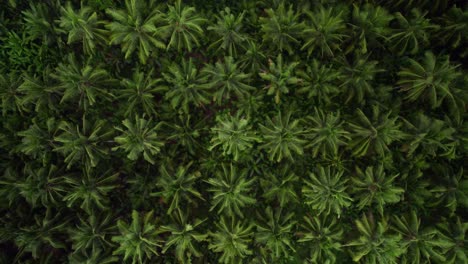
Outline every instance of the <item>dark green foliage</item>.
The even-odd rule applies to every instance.
[[[155,263],[347,264],[352,263],[455,264],[468,263],[467,219],[468,201],[468,71],[468,7],[462,0],[342,0],[268,0],[179,0],[163,1],[141,0],[6,0],[0,2],[0,263],[39,264],[70,263],[76,264]]]

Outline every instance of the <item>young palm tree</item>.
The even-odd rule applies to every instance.
[[[296,223],[294,220],[294,213],[291,212],[287,213],[283,211],[280,207],[274,210],[270,207],[267,207],[264,212],[257,212],[257,218],[258,220],[256,224],[255,240],[265,246],[274,259],[278,259],[284,256],[292,255],[295,251],[292,236],[293,229]]]
[[[95,66],[91,65],[90,62],[80,65],[74,55],[69,55],[67,63],[60,63],[55,72],[50,75],[57,81],[57,85],[54,86],[51,91],[61,93],[62,97],[60,103],[63,103],[72,100],[78,101],[78,106],[86,111],[91,106],[103,99],[108,100],[114,96],[107,89],[115,84],[115,80],[110,75],[101,65]]]
[[[115,142],[119,144],[119,146],[112,148],[113,151],[122,149],[127,153],[127,157],[131,160],[136,160],[143,154],[144,159],[153,165],[155,162],[155,157],[160,151],[164,144],[159,138],[157,131],[161,125],[161,123],[154,125],[151,119],[139,118],[137,115],[134,120],[125,119],[122,123],[125,128],[116,127],[116,130],[122,133],[115,138]]]
[[[67,169],[71,168],[75,163],[83,164],[87,167],[96,167],[99,162],[103,160],[109,151],[108,147],[103,144],[103,141],[109,140],[113,132],[108,126],[105,120],[100,120],[96,121],[92,124],[85,118],[83,117],[82,127],[67,121],[63,121],[58,124],[58,135],[54,137],[53,150],[62,154],[65,158],[65,162],[67,165]]]
[[[68,188],[67,195],[63,197],[63,201],[65,201],[68,207],[73,207],[77,205],[89,215],[93,214],[95,209],[103,211],[107,210],[110,204],[109,193],[118,187],[116,182],[118,178],[119,174],[118,172],[113,174],[111,170],[100,172],[85,168],[79,175],[71,174],[65,176],[64,180]]]
[[[299,13],[294,12],[291,4],[288,9],[283,3],[278,8],[274,9],[270,8],[265,10],[267,17],[261,17],[259,21],[261,25],[261,30],[263,34],[263,42],[266,43],[280,52],[286,50],[289,54],[293,54],[294,47],[299,44],[299,38],[304,28],[303,22],[299,22]]]
[[[385,205],[399,202],[404,191],[402,188],[395,186],[394,180],[400,175],[397,173],[388,177],[382,165],[376,167],[370,166],[363,171],[358,167],[356,167],[356,174],[351,178],[352,186],[352,192],[357,202],[357,207],[361,209],[371,206],[374,206],[381,215],[383,215]]]
[[[166,25],[162,28],[167,32],[168,32],[170,37],[167,46],[167,50],[173,48],[179,51],[186,49],[191,52],[194,47],[200,46],[199,38],[201,38],[204,32],[201,26],[207,21],[196,13],[195,7],[187,7],[183,5],[181,0],[177,0],[173,5],[169,5],[165,21]]]
[[[334,263],[338,260],[338,255],[342,249],[343,238],[344,232],[343,228],[337,220],[337,218],[330,217],[323,214],[319,216],[304,216],[300,226],[300,231],[297,233],[299,236],[298,242],[304,244],[308,250],[306,251],[310,253],[308,260],[312,263]]]
[[[245,12],[243,12],[237,16],[231,13],[230,7],[226,7],[220,14],[215,16],[217,20],[216,24],[209,26],[207,29],[215,34],[217,38],[207,49],[215,49],[215,53],[218,53],[222,51],[227,53],[230,56],[237,57],[238,51],[246,49],[245,42],[248,38],[246,34],[242,32],[242,28],[244,23],[244,18]]]
[[[347,244],[347,246],[351,247],[350,252],[353,257],[353,261],[362,263],[377,264],[383,263],[390,264],[395,264],[399,263],[399,256],[405,252],[404,248],[400,246],[401,240],[402,238],[400,234],[389,234],[389,222],[384,218],[380,221],[376,222],[373,215],[369,214],[370,215],[363,215],[362,219],[356,220],[356,224],[359,234],[356,239]]]
[[[211,141],[210,151],[222,145],[223,155],[233,155],[235,161],[237,161],[252,149],[254,143],[260,141],[260,139],[253,130],[247,119],[229,115],[227,116],[218,116],[217,119],[218,125],[212,128],[212,132],[215,134]]]
[[[259,74],[261,78],[268,82],[266,87],[268,95],[274,95],[275,102],[278,104],[280,103],[280,95],[289,93],[291,87],[298,84],[301,80],[295,76],[295,69],[299,64],[298,62],[288,63],[290,64],[283,63],[283,58],[281,52],[277,57],[275,62],[269,59],[269,70],[260,72]]]
[[[68,34],[67,44],[71,44],[75,42],[80,42],[83,46],[84,54],[95,54],[97,44],[103,43],[107,42],[104,29],[99,28],[105,23],[99,20],[96,13],[89,7],[83,5],[77,13],[73,8],[70,2],[68,2],[65,7],[61,7],[61,18],[57,21],[59,25],[59,32],[62,33]]]
[[[332,65],[323,64],[318,60],[314,58],[311,63],[307,65],[306,69],[298,70],[298,76],[301,80],[298,91],[300,94],[304,94],[310,99],[315,99],[318,104],[328,105],[332,103],[334,98],[341,92],[339,86],[343,78],[341,70],[337,69]]]
[[[251,74],[244,73],[239,69],[239,65],[234,61],[233,57],[225,57],[223,62],[218,62],[214,65],[208,64],[202,71],[208,76],[209,80],[206,85],[215,90],[213,98],[218,104],[222,104],[224,100],[229,100],[235,95],[238,100],[242,100],[249,96],[251,91],[255,90],[255,88],[249,85],[247,81],[251,78]]]
[[[429,19],[424,17],[428,12],[422,13],[418,9],[411,9],[412,18],[408,19],[399,12],[396,13],[396,18],[399,24],[399,28],[393,30],[393,32],[388,38],[392,49],[397,52],[397,54],[401,55],[408,51],[411,54],[415,54],[426,46],[429,42],[429,32],[437,28],[437,26],[431,24]]]
[[[328,167],[319,167],[316,173],[310,173],[309,176],[310,181],[305,181],[302,190],[304,198],[305,204],[310,205],[312,209],[317,210],[321,214],[323,213],[327,215],[331,213],[336,214],[339,218],[343,210],[350,206],[353,200],[347,192],[347,185],[348,179],[343,179],[342,177],[345,171],[338,170]]]
[[[156,226],[153,216],[154,214],[153,210],[144,214],[137,211],[133,210],[131,216],[131,223],[128,223],[120,218],[117,222],[118,229],[120,234],[112,237],[112,241],[118,243],[119,247],[112,253],[115,255],[123,255],[123,261],[126,261],[130,259],[132,264],[142,264],[152,260],[154,256],[159,256],[158,248],[162,246],[162,242],[159,236],[160,231]]]
[[[157,186],[163,190],[150,194],[153,196],[162,196],[167,203],[170,204],[166,214],[171,214],[176,208],[180,208],[184,204],[196,203],[195,198],[202,200],[204,199],[194,186],[197,180],[201,177],[200,171],[190,172],[191,162],[185,166],[179,166],[177,169],[171,168],[164,164],[160,168],[160,176],[158,180]]]
[[[315,115],[307,117],[305,122],[308,127],[312,127],[306,131],[306,135],[310,141],[306,148],[312,148],[312,153],[313,157],[317,157],[319,153],[324,157],[328,155],[335,156],[338,154],[339,147],[346,145],[346,142],[350,139],[349,134],[344,128],[340,117],[340,113],[330,113],[326,114],[321,110],[315,109]]]
[[[213,193],[213,196],[211,200],[212,205],[210,211],[218,208],[217,213],[219,214],[224,213],[231,217],[237,215],[244,218],[244,214],[241,209],[256,202],[251,193],[251,190],[256,179],[254,178],[248,178],[248,170],[246,169],[239,170],[232,164],[228,165],[222,164],[221,169],[216,171],[214,176],[205,181],[212,186],[207,190]]]
[[[169,100],[173,108],[181,107],[184,113],[188,113],[190,104],[194,104],[197,106],[201,106],[210,102],[208,95],[208,90],[212,88],[206,85],[207,76],[201,75],[192,60],[182,59],[181,64],[174,63],[170,65],[167,72],[162,73],[164,79],[169,85],[166,93],[165,98]]]
[[[155,94],[166,89],[166,87],[159,84],[162,79],[154,77],[154,72],[152,69],[150,72],[146,73],[136,70],[131,79],[125,79],[121,81],[124,88],[116,91],[118,98],[124,100],[125,111],[124,116],[128,118],[131,114],[138,113],[140,108],[148,116],[156,116],[156,101]]]
[[[163,42],[166,36],[166,32],[161,25],[165,18],[164,14],[156,6],[154,1],[149,1],[149,3],[144,0],[125,0],[125,10],[106,9],[107,14],[112,17],[113,21],[105,26],[110,30],[110,44],[120,44],[123,52],[125,52],[125,59],[129,59],[136,50],[138,51],[138,57],[141,63],[145,64],[152,53],[159,49],[163,49],[167,46]]]
[[[176,257],[180,263],[191,263],[193,257],[201,257],[202,253],[200,249],[200,242],[207,240],[208,235],[206,234],[200,233],[200,229],[205,220],[195,219],[189,219],[189,215],[185,213],[179,208],[172,214],[172,222],[168,225],[161,226],[160,230],[163,232],[170,232],[170,234],[161,253],[166,253],[169,249],[174,248]]]
[[[431,226],[422,227],[421,222],[421,218],[418,217],[416,211],[412,210],[408,215],[399,217],[397,216],[394,217],[394,225],[390,227],[403,237],[403,244],[406,252],[402,256],[401,263],[408,264],[417,264],[426,263],[432,259],[438,262],[442,262],[446,261],[443,253],[438,247],[444,245],[444,241],[436,236],[438,232],[436,228]]]
[[[210,232],[211,239],[209,248],[216,252],[222,253],[219,259],[219,263],[229,264],[230,263],[242,263],[242,259],[249,255],[252,255],[253,251],[248,248],[251,241],[253,224],[249,224],[235,220],[234,218],[228,219],[225,217],[221,217],[220,221],[216,225],[216,232]]]
[[[306,142],[302,137],[304,133],[303,129],[299,124],[299,120],[291,120],[291,111],[284,114],[278,113],[277,117],[272,119],[268,117],[265,125],[260,124],[260,128],[263,134],[263,143],[261,148],[268,150],[270,154],[269,159],[279,162],[284,158],[294,161],[293,151],[297,155],[303,155],[303,149]]]
[[[342,11],[335,15],[333,9],[321,7],[317,12],[306,11],[306,14],[311,24],[307,24],[302,34],[303,36],[304,43],[300,50],[307,50],[308,55],[310,55],[317,50],[322,57],[326,56],[333,57],[336,51],[340,52],[341,50],[340,46],[346,36],[346,27],[345,23],[341,17]]]
[[[364,156],[370,153],[375,153],[381,156],[387,155],[390,151],[389,146],[392,142],[400,140],[406,136],[400,129],[400,123],[397,121],[399,116],[390,118],[392,114],[390,110],[387,114],[381,114],[381,109],[376,105],[372,107],[372,118],[368,118],[359,108],[357,111],[357,120],[353,123],[349,123],[351,135],[350,133],[351,140],[348,146],[353,152],[353,155],[358,156]]]
[[[432,108],[436,108],[440,106],[443,101],[448,99],[452,104],[455,100],[453,93],[454,89],[453,84],[454,80],[460,76],[461,72],[455,70],[460,66],[451,64],[448,56],[442,56],[436,57],[431,51],[427,51],[422,61],[420,62],[413,59],[408,59],[409,65],[408,67],[403,67],[398,73],[399,79],[397,83],[400,87],[401,91],[407,93],[405,97],[410,103],[418,100],[429,101]]]
[[[380,6],[375,6],[371,4],[367,4],[363,5],[354,5],[352,13],[352,20],[351,25],[353,29],[353,34],[352,39],[355,40],[353,44],[358,54],[367,54],[372,47],[383,48],[382,40],[385,40],[391,33],[391,29],[389,25],[393,17],[388,11]]]

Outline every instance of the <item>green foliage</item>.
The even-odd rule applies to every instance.
[[[468,148],[467,6],[460,0],[365,0],[276,1],[184,0],[160,1],[138,0],[98,0],[48,1],[0,0],[0,263],[39,264],[70,263],[104,264],[111,263],[279,263],[404,263],[468,263],[466,238],[468,198],[467,162]]]
[[[312,209],[317,210],[321,214],[323,213],[327,215],[334,212],[339,218],[343,210],[350,206],[353,200],[346,191],[347,191],[347,185],[348,179],[342,179],[344,171],[337,171],[328,167],[319,167],[316,173],[312,173],[309,175],[310,181],[306,181],[302,191],[305,203],[311,206]]]
[[[219,259],[219,263],[242,263],[242,259],[252,254],[252,250],[249,249],[249,244],[251,240],[253,225],[248,225],[245,223],[232,219],[227,219],[226,217],[222,217],[216,225],[216,232],[211,232],[212,241],[210,243],[209,248],[216,252],[222,253]]]
[[[232,155],[235,161],[239,160],[239,158],[245,155],[248,151],[252,149],[254,143],[260,141],[260,138],[254,134],[251,124],[249,126],[248,120],[237,116],[226,115],[217,117],[218,126],[211,128],[214,135],[211,141],[212,144],[209,148],[210,151],[219,146],[222,146],[224,156],[225,155]]]
[[[151,211],[143,214],[133,210],[131,216],[131,223],[129,224],[120,218],[117,222],[117,226],[120,234],[112,237],[112,241],[118,243],[119,247],[112,253],[115,255],[124,255],[124,261],[131,259],[133,264],[137,263],[141,264],[151,260],[155,256],[159,256],[158,248],[162,246],[162,242],[159,237],[160,232],[156,226],[155,220],[153,216],[155,212]]]
[[[155,157],[161,150],[164,145],[164,142],[160,140],[157,131],[161,124],[161,123],[154,125],[151,119],[147,119],[136,116],[134,120],[126,119],[121,123],[126,128],[116,127],[117,131],[121,132],[121,135],[115,137],[115,142],[120,145],[111,149],[114,151],[121,149],[128,153],[127,156],[130,160],[136,160],[143,154],[144,159],[153,165],[155,162]]]
[[[173,222],[169,225],[161,227],[161,231],[166,232],[170,232],[171,236],[168,238],[166,243],[162,251],[164,253],[171,248],[175,246],[175,254],[178,260],[182,263],[191,263],[191,256],[197,257],[201,257],[203,255],[199,249],[199,242],[207,240],[207,234],[203,234],[197,231],[200,227],[199,226],[205,221],[197,219],[189,221],[188,214],[184,214],[179,208],[173,213],[172,218]]]
[[[217,208],[217,213],[219,214],[224,213],[232,217],[236,215],[244,218],[244,214],[241,209],[247,206],[254,204],[256,201],[250,194],[252,186],[256,178],[247,179],[247,169],[238,170],[237,167],[232,164],[228,165],[222,163],[221,169],[216,171],[214,177],[210,178],[206,181],[210,186],[208,191],[213,193],[212,201],[210,211],[212,211]]]
[[[307,117],[307,124],[310,124],[311,128],[307,131],[307,135],[310,141],[310,142],[306,147],[312,148],[312,156],[316,158],[320,152],[322,156],[330,155],[335,156],[338,154],[339,147],[346,145],[346,141],[350,139],[348,135],[349,133],[343,128],[343,121],[340,120],[340,113],[331,113],[325,114],[322,110],[315,109],[315,115]]]
[[[396,51],[400,54],[404,54],[407,50],[411,54],[415,54],[420,49],[421,43],[424,48],[429,41],[429,32],[435,28],[435,26],[431,25],[429,19],[424,18],[427,13],[422,13],[417,9],[411,10],[412,18],[408,19],[399,12],[395,15],[397,20],[399,24],[399,28],[395,29],[395,32],[387,39],[392,43],[391,45],[392,49]]]
[[[353,261],[363,263],[369,263],[373,264],[382,263],[398,263],[398,257],[404,253],[404,249],[399,246],[399,244],[402,238],[400,234],[389,234],[389,228],[388,221],[384,218],[379,221],[375,220],[374,216],[372,214],[368,215],[363,215],[362,219],[356,220],[356,226],[360,236],[346,245],[350,247],[350,252],[353,257]]]
[[[194,7],[184,7],[181,0],[176,0],[173,6],[171,5],[168,6],[167,16],[165,18],[166,25],[162,28],[170,34],[170,39],[166,49],[173,47],[178,51],[185,49],[192,51],[193,44],[196,47],[200,46],[199,38],[201,37],[204,31],[201,26],[205,21],[205,19],[198,15]]]
[[[213,89],[216,89],[216,91],[213,98],[218,104],[222,104],[225,100],[229,100],[234,96],[241,100],[246,98],[250,91],[255,90],[255,88],[247,84],[247,81],[251,75],[241,72],[237,63],[235,63],[232,57],[224,57],[224,63],[218,62],[214,65],[207,65],[202,71],[209,76],[210,81],[206,84]]]
[[[263,89],[267,89],[267,95],[274,95],[275,102],[278,104],[280,103],[280,95],[289,93],[291,86],[298,84],[300,81],[300,79],[296,77],[294,71],[298,64],[297,62],[284,65],[282,55],[280,54],[276,57],[276,62],[269,60],[269,71],[264,71],[259,73],[260,77],[265,80],[269,84]]]
[[[406,248],[406,252],[402,257],[402,263],[411,263],[415,264],[424,263],[433,259],[442,262],[446,261],[439,247],[444,247],[444,242],[436,237],[437,233],[437,229],[433,227],[421,227],[421,220],[415,211],[412,211],[408,216],[394,217],[395,226],[393,228],[397,233],[401,235],[404,241],[404,245]]]
[[[455,218],[450,220],[449,222],[445,221],[437,225],[439,232],[439,239],[442,240],[443,250],[445,257],[444,263],[448,263],[452,264],[466,262],[468,259],[466,252],[467,252],[467,240],[468,223],[461,220],[459,216]]]
[[[295,251],[293,246],[292,237],[292,232],[293,228],[296,223],[293,219],[294,217],[294,213],[282,213],[281,207],[273,211],[272,207],[267,207],[264,214],[263,213],[257,213],[258,222],[256,225],[257,232],[255,234],[255,240],[260,243],[264,244],[268,251],[272,252],[273,256],[277,259],[283,256],[288,256],[290,253]]]
[[[263,134],[263,142],[262,148],[269,150],[269,160],[280,162],[284,157],[292,161],[294,160],[293,152],[299,155],[303,155],[303,148],[306,142],[302,137],[304,133],[303,129],[300,125],[298,120],[291,120],[291,112],[284,113],[278,112],[278,116],[272,119],[268,117],[266,125],[260,124],[260,127]]]
[[[409,66],[401,69],[398,73],[399,79],[398,84],[403,92],[407,93],[405,97],[409,102],[413,102],[421,98],[425,101],[429,101],[432,108],[438,107],[447,97],[452,103],[455,99],[453,93],[452,82],[461,74],[455,70],[458,66],[451,65],[447,56],[437,57],[432,52],[427,51],[421,63],[413,59],[408,59]]]
[[[292,171],[290,166],[286,165],[281,166],[283,167],[277,169],[274,171],[267,171],[263,172],[265,177],[261,179],[261,184],[265,190],[263,196],[269,201],[278,201],[282,208],[289,204],[297,204],[299,201],[299,197],[296,190],[297,183],[299,182],[299,177]]]
[[[161,176],[158,182],[158,187],[162,188],[162,191],[152,194],[153,195],[160,195],[164,198],[166,202],[171,203],[167,212],[170,215],[176,208],[180,208],[182,203],[192,201],[192,197],[204,200],[201,194],[195,189],[194,185],[197,179],[201,176],[199,170],[193,173],[189,173],[189,170],[192,164],[190,163],[185,166],[180,166],[175,170],[162,165],[160,169]]]
[[[293,10],[292,4],[288,7],[281,3],[277,8],[274,9],[270,8],[265,10],[267,17],[260,17],[259,21],[261,25],[261,30],[263,34],[263,42],[270,45],[280,52],[284,50],[291,54],[293,53],[293,48],[300,43],[299,38],[305,25],[299,21],[299,14]]]
[[[369,206],[374,205],[379,213],[383,215],[385,205],[388,204],[396,203],[400,200],[400,196],[405,191],[401,188],[395,186],[394,181],[399,175],[395,174],[391,176],[387,176],[382,165],[375,167],[370,166],[363,171],[358,167],[356,167],[356,175],[350,179],[353,184],[352,190],[356,201],[358,201],[357,206],[361,209]]]
[[[93,11],[90,7],[82,7],[77,13],[73,8],[70,2],[66,6],[61,8],[62,15],[59,21],[60,32],[68,34],[67,40],[67,44],[71,44],[75,42],[81,42],[83,46],[84,54],[94,54],[96,50],[96,46],[99,42],[104,43],[106,42],[105,31],[99,27],[104,23],[98,20],[97,13]]]
[[[213,25],[206,28],[211,31],[220,39],[215,40],[209,47],[210,50],[216,48],[215,52],[217,53],[222,51],[227,52],[228,55],[236,57],[239,51],[246,48],[244,43],[247,39],[246,35],[242,31],[244,21],[245,11],[237,16],[234,15],[229,7],[227,7],[216,16],[217,22]]]
[[[113,174],[109,171],[98,173],[93,171],[85,170],[81,173],[71,174],[65,176],[64,181],[67,186],[68,194],[62,198],[67,204],[68,208],[77,205],[87,213],[92,215],[93,211],[93,208],[98,208],[101,210],[108,208],[109,202],[108,194],[115,189],[117,186],[116,182],[119,176],[118,173]]]
[[[143,0],[125,0],[125,10],[106,9],[107,14],[112,17],[113,22],[106,24],[106,28],[110,30],[110,44],[120,44],[122,50],[125,54],[125,59],[129,59],[134,52],[138,50],[138,58],[144,65],[152,53],[159,49],[164,49],[166,46],[164,40],[166,33],[162,25],[161,25],[165,18],[162,12],[156,8],[153,1],[147,2]]]
[[[65,121],[61,121],[58,125],[57,130],[59,134],[53,139],[53,150],[62,154],[65,158],[64,160],[67,165],[67,169],[71,168],[74,164],[78,163],[83,164],[87,167],[96,167],[109,151],[108,147],[107,147],[102,143],[109,138],[113,132],[106,124],[106,120],[100,120],[96,121],[91,125],[87,119],[83,117],[82,122],[82,126],[75,125],[71,122]]]
[[[322,64],[317,60],[313,59],[311,63],[307,66],[306,70],[302,70],[298,71],[298,76],[301,80],[300,84],[301,86],[298,90],[299,93],[305,93],[309,99],[317,98],[317,102],[321,103],[330,104],[333,98],[337,96],[340,92],[339,84],[339,80],[342,79],[342,73],[338,70],[334,69],[332,65],[328,65]]]
[[[113,215],[110,212],[98,214],[94,213],[88,216],[86,219],[80,216],[79,219],[79,224],[69,230],[70,237],[73,243],[73,248],[75,252],[87,252],[88,248],[93,250],[91,255],[95,258],[100,255],[99,253],[105,250],[110,246],[114,246],[110,239],[110,235],[114,234],[116,229],[112,222]]]
[[[112,85],[113,85],[114,81],[110,76],[108,72],[100,66],[93,66],[88,63],[81,66],[73,55],[68,56],[68,63],[62,63],[57,67],[56,72],[51,75],[57,82],[56,86],[52,88],[52,91],[60,93],[62,97],[60,104],[69,101],[78,101],[78,106],[83,109],[86,110],[97,102],[98,98],[104,98],[110,100],[112,96],[108,93],[107,88]]]
[[[348,146],[353,151],[353,155],[358,156],[363,156],[369,153],[377,154],[383,156],[390,151],[389,146],[392,142],[402,139],[405,135],[400,129],[400,125],[397,121],[398,117],[389,118],[392,114],[390,111],[385,114],[381,114],[381,110],[377,105],[372,108],[372,119],[370,119],[363,113],[361,109],[357,109],[357,121],[359,122],[349,124],[351,132],[350,136],[351,140]]]
[[[306,246],[309,253],[309,261],[313,262],[328,263],[335,263],[337,260],[337,253],[342,250],[343,230],[336,218],[328,217],[322,214],[322,215],[318,217],[304,216],[301,225],[300,237],[298,240],[299,243],[305,243]]]
[[[346,26],[342,18],[341,19],[342,12],[335,15],[333,14],[334,10],[331,8],[326,8],[322,7],[316,12],[306,12],[310,23],[303,32],[304,38],[304,43],[301,49],[306,49],[308,54],[311,55],[316,49],[321,56],[328,56],[333,57],[335,51],[341,51],[340,45],[346,36],[345,31]]]
[[[118,94],[119,99],[122,99],[126,108],[123,116],[128,117],[133,113],[138,112],[142,112],[137,109],[141,109],[149,116],[156,115],[156,105],[155,94],[165,89],[165,87],[159,85],[161,80],[154,78],[154,71],[151,71],[145,74],[146,73],[136,70],[133,75],[131,79],[125,79],[120,82],[126,88],[118,90]]]
[[[200,106],[209,103],[208,94],[208,90],[212,88],[204,84],[206,82],[207,76],[201,75],[196,66],[191,59],[187,60],[183,58],[181,65],[176,63],[175,62],[168,67],[168,71],[166,73],[162,73],[165,81],[169,84],[169,88],[164,97],[169,100],[173,108],[181,107],[184,113],[189,113],[189,107],[192,103],[196,106]]]

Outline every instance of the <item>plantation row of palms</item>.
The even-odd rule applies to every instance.
[[[468,86],[466,58],[468,54],[468,7],[460,1],[437,0],[309,1],[191,1],[107,0],[41,1],[11,0],[0,3],[0,182],[0,263],[387,263],[468,263],[467,219],[468,195],[468,127],[467,118]]]

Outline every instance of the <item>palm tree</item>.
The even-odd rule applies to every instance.
[[[165,17],[165,21],[166,25],[162,28],[169,33],[170,37],[169,42],[167,45],[167,49],[175,48],[178,52],[185,48],[189,51],[192,51],[193,46],[197,47],[201,45],[198,38],[201,38],[204,31],[201,26],[206,20],[195,13],[195,7],[184,7],[181,0],[177,0],[173,5],[169,5],[167,13],[167,17]]]
[[[169,100],[173,108],[181,107],[184,113],[189,113],[189,105],[192,103],[197,106],[201,106],[210,102],[208,95],[208,90],[212,88],[206,85],[207,76],[201,75],[190,57],[190,60],[182,59],[181,65],[175,62],[169,66],[167,72],[162,73],[164,79],[169,85],[165,97],[165,98]]]
[[[195,198],[202,200],[204,199],[194,186],[197,180],[201,177],[200,171],[190,172],[191,162],[185,166],[180,166],[176,169],[169,166],[163,165],[160,166],[160,176],[157,184],[162,190],[151,194],[151,196],[162,196],[166,202],[170,204],[166,214],[171,214],[176,208],[180,208],[182,204],[195,203]]]
[[[284,158],[294,161],[293,153],[300,155],[304,154],[303,148],[306,142],[302,137],[304,133],[303,129],[300,125],[298,120],[291,120],[292,112],[287,112],[283,115],[279,111],[277,117],[272,119],[267,117],[265,125],[261,124],[260,128],[263,134],[263,143],[261,148],[269,150],[269,159],[279,162]]]
[[[121,134],[115,138],[115,142],[120,145],[111,149],[116,150],[122,149],[127,153],[127,157],[131,160],[136,160],[143,154],[144,159],[153,165],[155,162],[155,157],[161,150],[164,144],[159,138],[157,131],[161,125],[161,123],[153,124],[152,119],[141,118],[137,116],[133,120],[127,119],[121,121],[125,128],[117,127],[116,128]]]
[[[317,210],[321,214],[336,214],[339,218],[344,209],[350,206],[353,200],[347,192],[347,185],[348,179],[343,178],[344,171],[340,170],[336,170],[330,167],[320,167],[314,172],[309,174],[310,181],[304,181],[305,184],[302,189],[305,203],[311,206],[312,209]]]
[[[311,23],[306,26],[302,34],[303,34],[304,43],[301,49],[302,50],[306,49],[308,54],[311,55],[315,50],[319,50],[321,57],[326,56],[333,57],[335,51],[341,51],[340,46],[346,36],[346,27],[345,23],[341,17],[342,12],[334,15],[334,10],[331,8],[327,8],[321,7],[318,11],[314,12],[306,11],[306,14]]]
[[[353,258],[353,261],[357,262],[373,264],[385,263],[390,264],[394,264],[398,263],[398,257],[404,253],[405,249],[400,246],[402,237],[398,234],[391,234],[389,228],[388,220],[384,218],[380,221],[376,222],[373,215],[369,214],[370,215],[363,215],[362,219],[355,220],[359,234],[357,238],[346,245],[351,247],[350,252]]]
[[[132,54],[137,50],[140,61],[145,64],[147,60],[156,49],[164,49],[166,46],[163,41],[166,35],[165,31],[160,24],[164,21],[165,15],[155,6],[154,1],[147,2],[143,0],[125,0],[125,10],[121,10],[107,9],[106,12],[112,17],[114,21],[106,25],[110,32],[110,44],[120,44],[123,52],[125,52],[125,59],[129,59]]]
[[[222,104],[224,100],[230,100],[233,93],[239,100],[245,99],[255,88],[247,84],[249,79],[251,75],[241,72],[237,64],[232,57],[225,57],[223,62],[218,62],[214,65],[208,65],[203,69],[203,73],[208,74],[209,80],[206,85],[210,87],[215,90],[214,99],[218,104]]]
[[[50,76],[58,82],[51,90],[53,92],[57,92],[63,94],[60,103],[62,103],[73,100],[78,102],[78,106],[86,111],[92,106],[99,101],[98,98],[109,100],[114,96],[108,91],[108,88],[114,86],[115,81],[105,69],[100,65],[94,66],[89,62],[82,65],[78,62],[74,55],[69,55],[67,63],[60,63],[55,72]]]
[[[299,63],[295,62],[287,64],[283,63],[283,58],[281,52],[277,57],[275,62],[269,60],[269,71],[264,71],[259,73],[260,77],[268,82],[266,87],[268,95],[274,95],[275,102],[278,104],[280,103],[280,94],[284,93],[285,94],[289,93],[291,86],[298,84],[301,80],[295,76],[295,69]]]
[[[231,13],[230,7],[226,7],[219,15],[216,15],[217,22],[213,25],[209,26],[207,29],[211,31],[215,34],[217,38],[207,49],[216,49],[215,54],[221,51],[226,52],[230,56],[237,57],[238,51],[246,48],[244,43],[247,39],[246,34],[242,32],[243,23],[245,12],[243,12],[237,16]]]
[[[218,208],[217,213],[219,214],[223,213],[233,217],[237,215],[244,218],[244,214],[241,209],[249,205],[253,205],[256,200],[251,193],[251,190],[255,181],[255,178],[248,179],[247,169],[238,170],[235,165],[231,164],[229,165],[222,164],[221,169],[216,171],[214,176],[205,181],[210,185],[208,191],[213,193],[213,197],[211,201],[212,205],[210,211]]]
[[[381,114],[382,110],[376,104],[372,108],[372,117],[368,118],[359,108],[357,111],[357,119],[355,122],[349,123],[351,140],[347,147],[353,150],[353,155],[358,156],[363,156],[369,153],[375,153],[381,156],[384,156],[390,152],[389,146],[392,142],[401,140],[407,135],[399,129],[401,125],[398,121],[398,116],[394,117],[390,117],[393,113],[390,111],[384,114]]]
[[[261,25],[261,30],[263,34],[263,42],[275,48],[281,52],[285,49],[289,54],[293,54],[294,47],[299,44],[299,38],[304,28],[303,22],[299,22],[299,14],[292,9],[292,5],[290,5],[288,9],[284,4],[281,4],[275,9],[270,8],[265,10],[268,17],[261,17],[259,21]]]
[[[429,36],[428,32],[432,30],[437,29],[437,26],[431,24],[429,19],[424,17],[428,12],[422,13],[417,9],[411,9],[412,18],[408,19],[399,12],[396,13],[396,18],[399,23],[399,28],[393,30],[392,34],[388,38],[392,49],[398,53],[396,54],[402,55],[407,51],[411,54],[415,54],[429,43]]]
[[[214,135],[211,141],[210,151],[220,146],[222,147],[224,155],[233,155],[235,161],[238,160],[252,149],[254,143],[260,141],[260,139],[253,130],[247,119],[241,118],[238,116],[233,116],[230,115],[226,116],[220,116],[216,118],[218,125],[212,128],[212,131]]]
[[[120,234],[112,237],[112,241],[118,243],[119,247],[113,252],[113,255],[123,255],[123,261],[130,259],[132,264],[141,264],[146,263],[154,257],[159,255],[158,248],[162,246],[162,241],[159,237],[160,230],[156,226],[154,216],[153,218],[154,212],[152,211],[143,214],[133,210],[131,216],[131,223],[128,223],[120,218],[117,222],[118,229]]]
[[[395,186],[394,180],[399,176],[398,172],[392,175],[387,175],[382,165],[376,166],[378,167],[369,166],[363,171],[358,167],[356,167],[356,175],[351,178],[352,186],[352,192],[354,195],[356,201],[358,201],[357,206],[361,210],[365,207],[374,206],[381,215],[383,215],[385,205],[399,202],[404,191],[402,188]]]
[[[284,256],[289,256],[290,254],[295,252],[292,235],[294,226],[296,225],[293,212],[286,212],[280,207],[275,210],[268,206],[265,211],[257,212],[257,220],[256,225],[255,240],[265,246],[270,254],[273,255],[273,259],[278,259]]]
[[[447,99],[451,102],[455,102],[454,94],[453,93],[455,89],[451,83],[462,74],[457,69],[460,65],[452,65],[449,60],[449,56],[444,56],[436,57],[432,52],[428,51],[421,62],[412,59],[408,59],[409,65],[408,67],[403,67],[398,73],[399,79],[397,83],[402,91],[407,93],[405,99],[411,102],[417,101],[421,98],[423,100],[428,100],[433,108],[440,106],[443,101]]]
[[[172,222],[168,225],[161,226],[160,230],[163,232],[170,232],[170,234],[161,253],[166,253],[169,249],[174,248],[177,259],[182,263],[191,263],[192,256],[201,257],[202,253],[200,250],[199,242],[207,240],[208,235],[200,233],[200,226],[206,220],[195,219],[189,218],[188,214],[183,212],[179,207],[171,216]]]
[[[340,119],[340,113],[330,113],[326,114],[321,110],[315,109],[315,115],[307,117],[305,122],[310,129],[307,130],[306,134],[310,141],[306,148],[312,148],[312,156],[316,158],[319,153],[324,157],[328,155],[335,156],[338,154],[339,147],[346,145],[346,142],[350,139],[349,134],[343,127],[344,122]]]
[[[252,239],[251,238],[253,234],[252,228],[254,227],[253,224],[249,224],[237,220],[233,218],[228,219],[225,217],[221,217],[219,223],[216,223],[216,232],[210,232],[211,239],[209,248],[216,252],[222,253],[218,261],[225,264],[232,263],[241,263],[242,259],[253,253],[249,248],[249,245]]]
[[[98,20],[97,13],[87,6],[83,7],[77,12],[76,12],[69,1],[66,6],[61,8],[62,17],[57,21],[59,24],[59,32],[68,34],[67,45],[76,42],[81,42],[83,46],[84,54],[95,54],[97,44],[107,42],[104,30],[100,28],[105,22]]]
[[[133,73],[132,79],[125,79],[121,81],[121,82],[124,87],[125,88],[116,90],[119,99],[125,100],[124,103],[125,109],[124,116],[127,117],[132,113],[138,112],[140,108],[147,116],[154,116],[156,113],[156,101],[155,94],[166,89],[167,88],[159,84],[162,79],[154,77],[154,70],[152,70],[147,73],[137,70]]]

